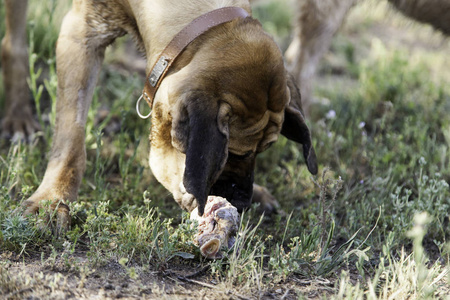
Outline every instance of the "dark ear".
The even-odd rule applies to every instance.
[[[301,98],[299,90],[294,83],[292,76],[288,76],[288,87],[290,91],[290,101],[285,110],[284,120],[281,131],[281,134],[287,137],[287,138],[303,145],[303,153],[308,169],[312,175],[316,175],[318,171],[317,159],[311,140],[311,135],[305,121],[301,106]]]
[[[217,124],[217,110],[211,111],[205,108],[200,109],[194,105],[189,105],[188,111],[189,117],[189,136],[187,146],[184,176],[183,183],[187,191],[196,198],[198,206],[199,215],[203,215],[205,206],[210,189],[220,174],[227,159],[228,149],[228,140],[225,134],[220,131]]]

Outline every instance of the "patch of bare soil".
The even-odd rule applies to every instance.
[[[77,251],[68,258],[59,257],[55,258],[35,256],[31,257],[20,257],[10,252],[5,252],[0,255],[1,260],[0,269],[0,299],[152,299],[298,299],[299,295],[305,296],[309,299],[317,299],[333,291],[334,282],[326,279],[304,279],[293,276],[282,282],[270,285],[265,290],[260,290],[257,286],[243,290],[230,287],[211,276],[207,264],[192,266],[181,264],[171,264],[169,269],[158,271],[153,270],[147,266],[131,264],[125,267],[113,260],[97,267],[89,266],[87,252]],[[134,275],[129,271],[133,268]]]
[[[167,275],[163,272],[156,272],[142,266],[134,266],[136,275],[131,277],[126,268],[112,260],[101,266],[95,267],[90,266],[85,252],[75,252],[68,261],[60,257],[53,259],[49,257],[43,258],[37,257],[19,258],[9,257],[8,262],[0,265],[0,285],[1,289],[0,297],[6,299],[114,299],[118,298],[129,299],[145,298],[150,299],[159,299],[163,297],[178,298],[194,298],[205,295],[195,283],[183,282],[171,274]],[[189,270],[187,268],[183,270],[176,270],[182,279]],[[10,253],[2,253],[2,260],[13,255]]]

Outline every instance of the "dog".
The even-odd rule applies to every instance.
[[[295,78],[297,83],[301,89],[303,107],[307,115],[312,101],[311,97],[314,78],[321,58],[328,50],[330,46],[332,38],[341,26],[350,9],[362,0],[296,0],[296,17],[293,26],[295,29],[294,37],[284,56],[288,64],[288,69]],[[387,0],[390,4],[405,15],[421,22],[427,23],[446,35],[450,35],[450,0]]]
[[[201,0],[195,1],[161,0],[134,1],[130,0],[74,0],[72,8],[64,18],[57,43],[56,54],[58,83],[55,130],[48,164],[41,184],[28,200],[23,203],[25,216],[37,213],[43,200],[51,200],[56,217],[56,229],[61,232],[70,226],[68,202],[75,201],[85,168],[85,128],[88,111],[106,48],[118,37],[130,33],[147,58],[147,75],[143,97],[152,106],[149,163],[155,178],[169,190],[181,208],[191,212],[195,207],[202,215],[208,195],[222,196],[240,211],[250,206],[252,199],[270,198],[266,189],[257,187],[253,195],[255,157],[277,140],[279,133],[301,144],[308,169],[314,175],[318,170],[316,156],[302,110],[299,90],[285,68],[281,51],[272,38],[264,32],[259,22],[251,17],[251,9],[248,0]],[[17,0],[5,1],[8,6],[7,12],[14,11]]]

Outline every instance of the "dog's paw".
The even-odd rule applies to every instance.
[[[62,200],[58,200],[54,197],[52,201],[42,200],[43,199],[52,199],[49,197],[43,198],[33,197],[34,195],[31,198],[23,202],[22,206],[24,210],[23,215],[26,217],[30,217],[38,215],[42,215],[44,220],[41,220],[39,227],[43,229],[49,226],[55,236],[59,236],[63,234],[69,230],[70,225],[71,221],[70,212],[69,206],[65,204]]]
[[[35,134],[40,128],[39,123],[34,120],[31,114],[28,116],[22,116],[8,115],[3,118],[1,125],[1,138],[9,140],[13,143],[16,143],[20,141],[25,141],[29,142],[33,140]]]
[[[267,190],[267,188],[254,184],[253,187],[253,193],[252,202],[254,203],[258,203],[260,204],[259,208],[267,215],[283,213],[278,202],[274,196]]]

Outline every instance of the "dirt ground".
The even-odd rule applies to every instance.
[[[90,267],[87,261],[86,252],[77,251],[70,257],[71,263],[69,268],[61,256],[54,259],[47,257],[14,257],[12,253],[1,253],[1,261],[9,261],[0,265],[0,283],[3,288],[2,299],[138,299],[281,299],[298,299],[299,295],[312,299],[319,299],[325,294],[333,293],[334,282],[326,279],[303,279],[292,275],[287,280],[271,286],[268,290],[260,291],[255,287],[251,290],[241,291],[222,283],[209,275],[207,264],[186,265],[180,264],[170,264],[175,268],[158,271],[152,271],[147,267],[134,265],[136,275],[130,275],[125,268],[116,261],[111,261],[100,267],[94,268]]]

